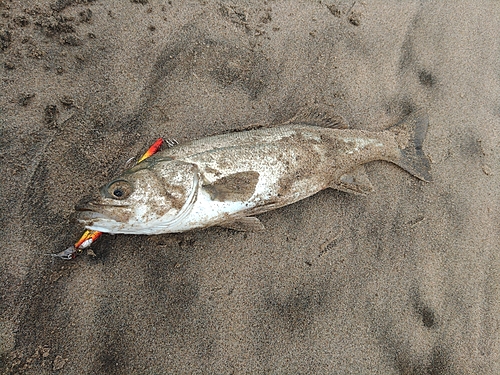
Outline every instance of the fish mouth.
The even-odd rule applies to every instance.
[[[83,204],[79,204],[75,206],[76,214],[76,219],[81,223],[87,224],[96,220],[108,220],[117,221],[116,218],[109,214],[102,212],[108,208],[119,207],[125,207],[122,205],[118,206],[111,205],[97,204],[93,202]]]
[[[101,219],[110,220],[111,218],[107,215],[104,214],[100,212],[89,210],[77,210],[76,217],[77,220],[81,223],[87,223],[93,221],[97,219]]]

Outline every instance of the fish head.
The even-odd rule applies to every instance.
[[[195,165],[189,163],[168,159],[150,158],[130,169],[100,188],[98,195],[81,203],[76,206],[77,220],[84,225],[87,229],[110,233],[149,234],[169,233],[168,227],[188,211],[194,202],[198,185],[198,171]]]

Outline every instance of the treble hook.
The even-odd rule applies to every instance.
[[[81,250],[80,251],[72,245],[65,250],[58,253],[48,254],[47,255],[65,260],[71,260],[75,258]]]

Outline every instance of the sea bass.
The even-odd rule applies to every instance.
[[[297,202],[327,188],[362,194],[370,192],[373,188],[364,170],[364,164],[378,160],[392,162],[423,181],[431,181],[430,164],[422,149],[428,125],[427,115],[422,111],[416,111],[399,123],[385,131],[375,132],[347,128],[343,122],[324,112],[312,112],[305,116],[299,116],[280,126],[259,128],[208,137],[168,148],[130,168],[100,189],[99,197],[76,206],[77,218],[88,229],[111,233],[142,234],[174,233],[217,225],[238,230],[262,230],[263,226],[255,215]]]

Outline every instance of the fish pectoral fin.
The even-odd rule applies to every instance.
[[[338,129],[345,129],[349,128],[348,124],[344,118],[338,114],[333,111],[329,106],[323,105],[315,105],[312,107],[305,107],[301,109],[297,112],[293,118],[286,122],[288,124],[304,124],[323,127]]]
[[[219,224],[219,226],[237,231],[259,232],[265,230],[265,227],[259,219],[255,217],[243,217],[230,221]]]
[[[203,189],[209,194],[212,200],[224,202],[225,201],[246,201],[254,194],[259,178],[259,173],[255,171],[246,171],[244,172],[238,172],[221,178],[211,183],[203,185]]]
[[[340,181],[335,184],[333,188],[351,193],[364,195],[373,191],[374,189],[366,173],[365,169],[363,165],[361,165],[349,173],[344,174],[340,177]]]

